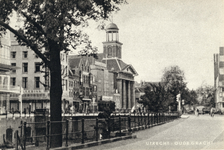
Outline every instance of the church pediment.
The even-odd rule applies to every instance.
[[[135,70],[132,65],[128,65],[122,69],[122,72],[132,74],[136,76],[137,75],[138,75],[136,71]]]

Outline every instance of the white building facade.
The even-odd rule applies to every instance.
[[[216,108],[218,108],[222,110],[223,113],[224,111],[224,47],[220,47],[220,49],[219,54],[214,54],[214,80],[215,94],[215,98]]]

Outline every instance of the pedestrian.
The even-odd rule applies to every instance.
[[[212,117],[214,117],[214,113],[215,109],[212,107],[210,111],[211,118]]]
[[[199,109],[197,109],[197,116],[199,116]]]
[[[139,106],[139,113],[141,113],[141,108]]]

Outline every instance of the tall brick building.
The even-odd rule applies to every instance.
[[[223,113],[224,109],[224,47],[220,47],[219,54],[214,54],[214,80],[215,94],[215,98],[216,108],[218,108],[222,110]]]

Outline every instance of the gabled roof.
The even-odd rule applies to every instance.
[[[102,62],[106,63],[107,65],[107,69],[110,70],[117,72],[118,72],[122,69],[119,68],[119,64],[117,63],[116,59],[111,59],[107,60],[103,60]]]
[[[122,72],[131,73],[135,75],[138,75],[136,71],[135,70],[132,65],[129,65],[123,62],[122,60],[114,58],[115,59],[109,59],[105,60],[105,59],[101,61],[107,64],[108,71],[109,70],[111,70],[117,72]],[[128,72],[124,69],[127,69],[128,68],[132,71]]]
[[[138,75],[136,71],[132,65],[124,63],[122,60],[115,58],[106,59],[108,60],[102,58],[104,58],[104,54],[102,53],[98,53],[96,58],[85,56],[84,57],[76,55],[69,55],[69,65],[71,69],[73,68],[80,67],[82,67],[78,65],[85,64],[86,66],[86,63],[93,64],[93,61],[97,61],[102,62],[106,64],[107,64],[107,69],[112,71],[119,72],[123,72],[130,73],[136,75]],[[126,70],[128,69],[129,71]]]
[[[80,67],[79,66],[79,62],[80,64],[81,57],[78,57],[78,55],[68,55],[68,62],[71,69],[74,68]]]
[[[133,66],[129,64],[130,65],[126,65],[122,70],[123,72],[127,72],[131,73],[135,75],[138,75]]]
[[[123,61],[118,59],[118,62],[120,66],[121,70],[122,70],[127,67],[127,64],[123,62]]]

